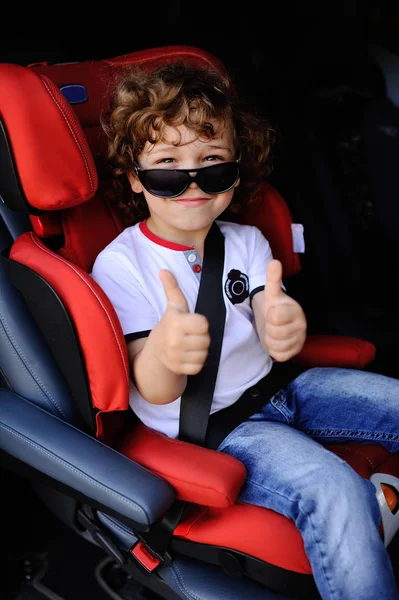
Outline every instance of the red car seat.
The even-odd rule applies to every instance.
[[[89,274],[96,256],[127,224],[114,202],[112,180],[105,161],[105,140],[99,124],[99,115],[108,100],[111,83],[124,66],[138,64],[151,68],[160,63],[180,59],[204,66],[213,65],[225,72],[224,66],[215,57],[200,49],[177,46],[137,52],[107,60],[61,65],[39,65],[26,67],[10,64],[0,64],[2,143],[0,192],[5,203],[14,210],[29,213],[33,230],[17,237],[5,259],[10,279],[19,290],[44,335],[80,413],[79,428],[168,482],[174,490],[176,501],[157,519],[144,527],[140,519],[128,519],[138,540],[125,561],[138,562],[146,572],[156,576],[157,569],[169,564],[178,554],[221,566],[227,574],[245,576],[269,587],[284,592],[294,591],[309,599],[315,592],[311,570],[300,535],[291,521],[272,511],[238,502],[237,498],[246,476],[244,466],[234,458],[207,448],[168,438],[149,429],[135,420],[128,406],[129,374],[127,351],[118,318],[106,295]],[[241,218],[242,222],[256,224],[270,241],[275,257],[282,260],[285,278],[301,270],[300,261],[292,246],[291,217],[283,198],[265,181],[262,191]],[[337,336],[310,335],[296,362],[303,368],[319,365],[363,368],[373,360],[375,347],[367,341]],[[392,493],[392,509],[386,514],[393,515],[397,502],[392,483],[399,474],[399,458],[374,445],[344,444],[330,447],[364,477],[377,476],[379,486],[387,483]],[[127,516],[111,510],[107,513],[124,521]],[[91,519],[80,521],[90,529]]]

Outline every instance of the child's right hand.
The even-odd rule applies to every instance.
[[[159,342],[158,346],[159,358],[168,369],[179,375],[194,375],[200,372],[207,358],[210,341],[208,321],[205,316],[195,313],[190,313],[186,298],[180,288],[174,275],[169,270],[161,270],[159,276],[164,288],[168,304],[165,312],[158,326]]]

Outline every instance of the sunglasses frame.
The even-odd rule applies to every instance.
[[[195,169],[141,169],[137,163],[132,164],[136,175],[144,187],[151,195],[166,199],[175,198],[181,196],[188,188],[192,182],[195,182],[201,190],[212,195],[216,195],[227,192],[235,186],[240,177],[239,164],[241,157],[240,157],[234,161],[225,162]],[[142,178],[144,174],[152,171],[167,171],[171,172],[184,173],[188,175],[189,179],[187,184],[182,191],[177,194],[170,196],[160,196],[159,194],[155,194],[147,188]],[[233,184],[227,188],[218,192],[209,192],[201,188],[197,182],[198,173],[216,166],[228,165],[231,164],[237,164],[237,176]],[[191,173],[195,173],[194,177]]]

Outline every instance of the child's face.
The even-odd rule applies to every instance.
[[[235,187],[239,185],[239,179],[230,190],[215,195],[202,191],[195,182],[191,182],[188,188],[180,195],[174,198],[161,198],[153,195],[146,190],[134,173],[129,173],[129,179],[134,193],[143,192],[149,208],[152,231],[163,237],[171,236],[176,237],[177,232],[207,233],[212,223],[229,205],[233,197]],[[147,142],[143,152],[138,156],[138,163],[141,170],[152,169],[191,169],[193,176],[197,169],[227,162],[235,161],[237,157],[234,142],[232,124],[228,124],[223,128],[218,129],[214,138],[210,140],[198,139],[193,131],[184,126],[175,127],[165,126],[163,132],[163,139],[153,145]]]

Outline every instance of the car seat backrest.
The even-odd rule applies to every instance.
[[[126,410],[128,406],[129,375],[127,353],[119,321],[111,304],[96,282],[81,268],[57,254],[56,237],[46,238],[46,243],[34,232],[27,232],[19,237],[11,247],[8,267],[12,281],[21,292],[38,322],[62,372],[90,428],[102,411]],[[98,187],[97,174],[92,155],[77,117],[64,97],[54,83],[24,67],[0,64],[1,87],[8,90],[1,98],[0,115],[3,126],[3,147],[8,147],[8,156],[12,169],[1,168],[0,192],[3,199],[12,208],[35,213],[66,210],[95,197]],[[90,415],[90,400],[95,411]],[[85,233],[90,232],[90,222]],[[76,369],[80,362],[83,368]]]
[[[0,193],[8,207],[29,213],[34,231],[25,233],[16,240],[10,251],[10,269],[15,284],[21,291],[40,324],[78,403],[88,401],[89,409],[83,407],[81,412],[100,438],[104,439],[104,415],[127,410],[130,385],[127,352],[119,320],[108,298],[89,274],[96,255],[127,225],[112,199],[112,177],[105,165],[103,143],[99,141],[103,134],[99,125],[100,114],[115,76],[121,67],[141,63],[150,69],[159,63],[181,58],[206,66],[210,64],[222,68],[218,60],[201,50],[184,47],[167,48],[130,54],[110,60],[69,65],[26,67],[8,64],[0,64],[0,86],[4,92],[0,98],[1,142],[3,150],[0,168]],[[283,262],[285,277],[300,269],[298,258],[292,250],[291,217],[282,197],[267,182],[242,216],[242,221],[259,226],[269,239],[275,256]],[[87,103],[71,105],[61,90],[71,84],[83,86],[87,96]],[[80,352],[84,369],[80,384],[77,381],[75,366]],[[65,346],[72,348],[76,344],[73,361],[65,353]],[[57,312],[60,322],[48,318]]]
[[[270,244],[274,257],[281,261],[283,268],[283,277],[287,278],[301,271],[301,265],[298,253],[294,251],[293,244],[292,218],[288,207],[283,198],[275,188],[271,186],[268,182],[264,181],[261,187],[252,200],[245,208],[240,215],[240,223],[246,224],[255,225],[260,229]]]

